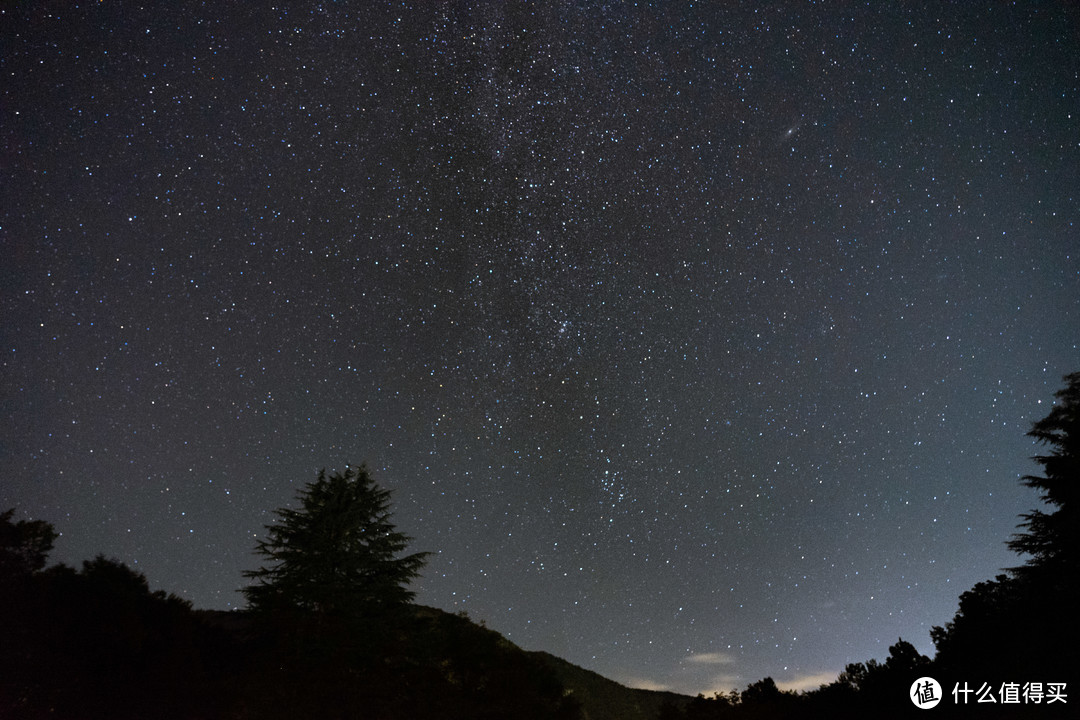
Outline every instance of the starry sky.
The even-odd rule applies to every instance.
[[[1080,247],[1077,243],[1080,13],[1066,3],[614,3],[434,2],[152,3],[26,2],[0,9],[0,339],[0,507],[52,522],[61,533],[52,560],[74,564],[104,552],[202,608],[235,609],[263,527],[319,470],[366,462],[379,483],[394,490],[395,522],[433,557],[416,586],[419,602],[469,614],[528,650],[545,650],[633,686],[711,693],[771,676],[784,688],[830,683],[847,663],[885,658],[899,636],[932,656],[929,629],[953,618],[959,593],[1019,561],[1003,545],[1037,497],[1018,483],[1036,449],[1023,433],[1047,412],[1064,374],[1080,369]]]

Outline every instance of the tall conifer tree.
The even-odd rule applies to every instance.
[[[1026,571],[1042,569],[1058,572],[1075,568],[1077,549],[1077,496],[1080,491],[1080,371],[1066,376],[1067,386],[1056,393],[1057,402],[1046,417],[1035,423],[1028,434],[1049,448],[1049,452],[1032,458],[1043,467],[1043,476],[1029,475],[1023,478],[1024,484],[1041,491],[1041,500],[1057,508],[1049,513],[1036,509],[1022,515],[1023,521],[1019,526],[1026,531],[1015,534],[1007,545],[1015,552],[1032,556],[1026,566],[1017,569],[1022,575]]]
[[[406,587],[419,573],[429,553],[417,553],[401,556],[411,538],[396,530],[390,519],[390,492],[376,485],[365,467],[348,466],[344,472],[328,476],[324,470],[298,494],[299,509],[283,508],[276,511],[278,522],[267,526],[268,538],[259,541],[256,550],[268,562],[256,570],[246,572],[244,576],[257,581],[243,590],[254,611],[294,610],[322,617],[358,616],[389,609],[409,602],[415,594]]]

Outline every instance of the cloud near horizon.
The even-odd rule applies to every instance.
[[[785,681],[776,681],[777,686],[782,690],[802,691],[807,690],[817,690],[820,686],[830,684],[836,681],[840,672],[821,672],[813,674],[797,675],[793,679]]]
[[[711,697],[716,694],[726,695],[732,691],[739,692],[739,688],[746,685],[742,676],[735,674],[725,674],[716,676],[712,678],[707,690],[703,694],[707,697]]]
[[[624,684],[630,688],[654,691],[673,691],[671,686],[653,681],[646,678],[640,678],[632,677],[626,679]]]

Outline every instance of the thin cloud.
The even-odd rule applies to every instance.
[[[722,665],[730,664],[735,661],[733,656],[725,653],[717,652],[711,653],[701,653],[688,656],[684,661],[697,664]]]

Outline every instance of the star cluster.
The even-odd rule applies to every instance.
[[[1077,12],[1061,5],[898,7],[828,3],[331,3],[171,5],[31,3],[0,11],[3,402],[0,503],[60,529],[56,560],[74,563],[100,552],[119,558],[200,607],[233,608],[263,526],[319,469],[364,461],[394,494],[397,525],[434,555],[417,587],[419,601],[480,618],[525,648],[547,650],[622,682],[694,693],[740,687],[770,674],[783,687],[817,687],[852,662],[884,657],[899,636],[932,655],[928,629],[952,618],[960,593],[1017,561],[1002,544],[1037,498],[1016,480],[1033,469],[1027,426],[1044,415],[1063,375],[1079,367]]]

